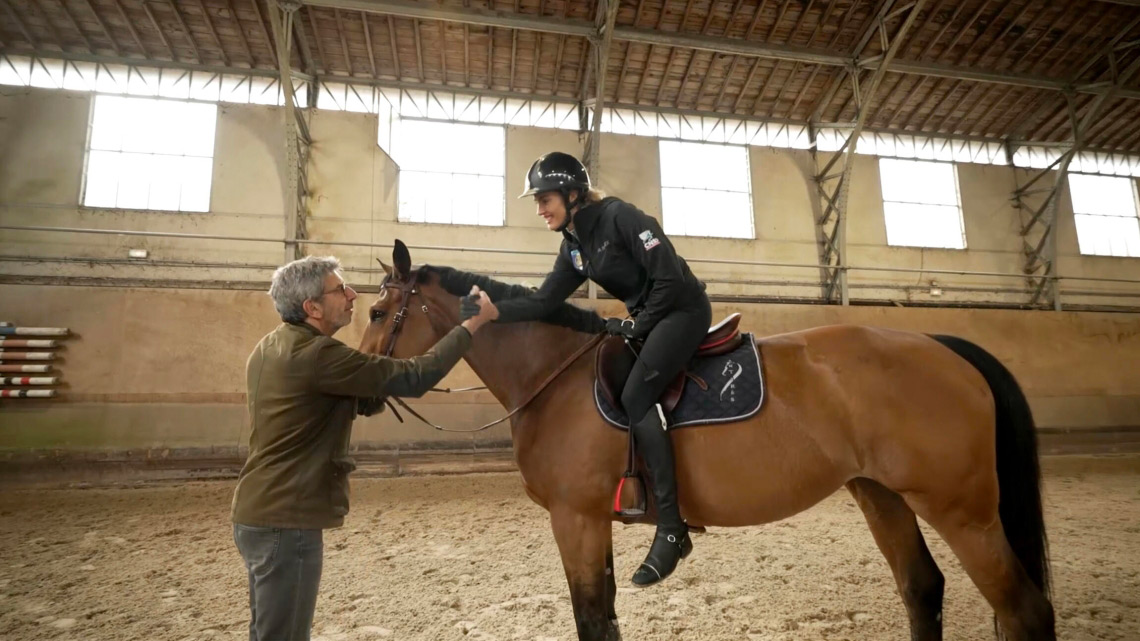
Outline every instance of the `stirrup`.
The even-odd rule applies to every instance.
[[[642,517],[647,513],[647,502],[645,486],[638,474],[627,471],[620,480],[615,493],[613,508],[614,512],[618,517],[634,519]]]

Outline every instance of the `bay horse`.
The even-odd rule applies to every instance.
[[[923,540],[916,514],[940,533],[995,612],[995,632],[1015,641],[1055,640],[1035,426],[1026,399],[1011,373],[984,349],[962,339],[859,326],[829,326],[757,339],[768,381],[763,410],[742,422],[671,431],[682,514],[692,526],[746,526],[773,522],[806,510],[844,485],[854,497],[890,567],[907,611],[913,641],[941,640],[944,578]],[[510,418],[513,450],[527,495],[548,511],[566,575],[579,639],[585,641],[619,640],[612,545],[613,497],[626,463],[626,434],[607,425],[595,407],[593,353],[570,359],[595,338],[574,328],[596,327],[595,313],[566,303],[543,322],[486,325],[477,333],[464,359],[506,409],[524,406]],[[413,267],[407,247],[398,240],[361,344],[361,351],[405,358],[421,354],[459,323],[459,299],[477,285],[495,301],[526,294],[528,289],[446,267]],[[573,361],[535,397],[534,391],[567,360]]]

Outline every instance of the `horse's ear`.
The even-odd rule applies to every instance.
[[[392,267],[386,264],[381,260],[377,257],[377,261],[384,270],[388,275],[389,277],[392,275],[393,269]]]
[[[394,244],[393,254],[394,268],[393,277],[397,280],[404,280],[411,274],[411,261],[409,251],[407,247],[401,240],[397,239]]]

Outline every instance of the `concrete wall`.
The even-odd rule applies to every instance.
[[[0,100],[0,217],[4,224],[183,232],[283,239],[283,114],[274,107],[224,104],[219,107],[210,213],[201,214],[78,208],[91,99],[88,94],[6,86]],[[560,239],[544,230],[530,203],[514,199],[532,159],[549,149],[578,150],[582,145],[573,131],[507,127],[506,226],[499,228],[397,223],[397,167],[375,144],[377,120],[368,114],[316,111],[311,115],[312,151],[308,229],[313,240],[389,243],[396,236],[413,245],[456,246],[554,251]],[[749,149],[756,239],[673,238],[715,295],[818,298],[819,270],[701,263],[700,258],[815,265],[818,253],[814,223],[820,205],[809,177],[816,169],[808,152],[754,147]],[[1024,262],[1019,228],[1023,217],[1011,206],[1010,191],[1029,174],[1006,167],[963,164],[958,166],[968,250],[917,249],[887,246],[877,158],[857,155],[848,208],[849,263],[855,267],[980,271],[1019,274]],[[3,262],[6,274],[263,282],[284,254],[281,244],[0,231],[0,256],[39,259]],[[956,301],[1020,304],[1027,301],[1025,278],[887,272],[855,269],[850,274],[852,299],[924,303]],[[661,217],[658,146],[655,138],[609,135],[603,137],[600,187],[633,202],[652,215]],[[1059,267],[1065,277],[1140,279],[1140,259],[1080,256],[1067,191],[1059,206]],[[550,257],[423,251],[421,260],[538,278],[550,264]],[[1072,280],[1064,282],[1066,304],[1140,307],[1140,285]],[[374,269],[383,249],[312,244],[310,252],[336,253],[354,270]],[[152,257],[145,266],[125,260],[128,247],[149,248]],[[376,273],[355,272],[354,283],[376,282]],[[943,287],[941,298],[929,295],[931,280]],[[124,264],[89,263],[78,259],[113,260]]]
[[[249,242],[0,231],[0,317],[26,325],[70,326],[78,335],[64,350],[65,393],[59,402],[10,402],[0,406],[0,449],[113,449],[159,447],[235,447],[244,440],[243,367],[249,350],[277,321],[262,286],[284,254],[281,244]],[[219,109],[210,213],[202,214],[85,209],[78,206],[91,97],[82,93],[6,87],[0,93],[0,224],[167,231],[283,239],[284,167],[281,111],[271,107],[223,104]],[[1024,383],[1041,425],[1059,427],[1140,426],[1140,383],[1133,374],[1139,353],[1140,314],[792,305],[716,304],[716,314],[745,310],[747,328],[765,334],[831,323],[861,323],[958,334],[975,340],[1003,358]],[[375,143],[376,118],[366,114],[317,111],[311,115],[312,149],[308,227],[312,239],[384,244],[397,237],[412,245],[523,249],[550,252],[550,256],[414,250],[414,261],[447,264],[537,284],[560,240],[544,228],[529,202],[514,199],[531,161],[546,150],[580,150],[581,142],[573,132],[512,127],[506,129],[506,226],[499,228],[397,223],[397,169]],[[969,250],[961,251],[887,247],[876,158],[859,156],[854,170],[849,209],[849,262],[861,266],[1017,272],[1022,265],[1019,215],[1009,204],[1015,171],[1001,166],[958,165]],[[820,205],[808,178],[815,170],[810,154],[798,151],[750,148],[756,239],[674,238],[685,257],[815,264],[818,253],[813,222]],[[1008,304],[1024,303],[1024,279],[856,271],[851,274],[852,298],[909,303],[962,300]],[[653,216],[661,216],[657,141],[609,134],[603,138],[600,187],[635,203]],[[721,265],[691,261],[717,296],[818,297],[817,269]],[[1063,275],[1140,279],[1140,259],[1080,257],[1067,193],[1059,208],[1060,265]],[[407,444],[450,438],[421,426],[395,423],[388,415],[359,422],[355,432],[358,443]],[[467,427],[495,417],[500,409],[488,395],[432,399],[431,416]],[[351,283],[377,284],[376,258],[388,260],[388,249],[314,244],[310,253],[336,253],[348,265]],[[1071,283],[1065,288],[1114,292],[1112,296],[1066,296],[1067,303],[1136,306],[1136,286],[1117,283]],[[149,248],[152,258],[143,265],[125,260],[127,248]],[[461,367],[448,384],[475,384],[472,373]],[[340,338],[355,345],[363,317]],[[946,289],[941,300],[929,296],[931,279]],[[479,438],[504,439],[508,432],[497,428]]]
[[[9,401],[0,406],[0,450],[63,449],[234,448],[246,443],[247,425],[244,401],[245,361],[254,344],[278,322],[266,297],[261,292],[182,289],[0,285],[3,315],[29,325],[68,326],[76,333],[60,352],[59,367],[66,383],[60,401]],[[790,305],[716,304],[716,315],[742,311],[745,329],[763,335],[828,324],[853,323],[963,336],[980,344],[1003,360],[1021,381],[1040,426],[1089,428],[1140,426],[1140,378],[1135,376],[1135,363],[1140,361],[1140,315],[1105,313]],[[354,432],[356,443],[368,446],[492,442],[510,438],[505,426],[471,437],[442,434],[415,422],[400,424],[387,413],[357,422]],[[460,395],[431,395],[414,403],[432,419],[459,428],[475,427],[505,413],[485,391]],[[337,337],[350,345],[357,345],[367,319],[361,312]],[[442,384],[454,387],[480,384],[464,364]],[[605,312],[617,312],[614,301],[595,303]]]

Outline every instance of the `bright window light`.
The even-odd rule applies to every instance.
[[[217,105],[211,104],[98,95],[95,100],[88,150],[83,205],[89,207],[205,212],[209,210]]]
[[[950,163],[905,160],[881,158],[879,164],[888,245],[934,248],[966,249],[966,241],[955,166]]]
[[[1138,216],[1137,193],[1134,178],[1070,174],[1068,178],[1080,252],[1087,255],[1131,257],[1140,257],[1140,220]]]
[[[748,155],[747,147],[704,143],[682,142],[663,140],[659,142],[664,232],[672,235],[754,239]]]
[[[500,126],[476,125],[417,120],[397,119],[392,126],[392,153],[399,167],[399,200],[398,221],[405,222],[501,226],[505,224],[505,129]]]

